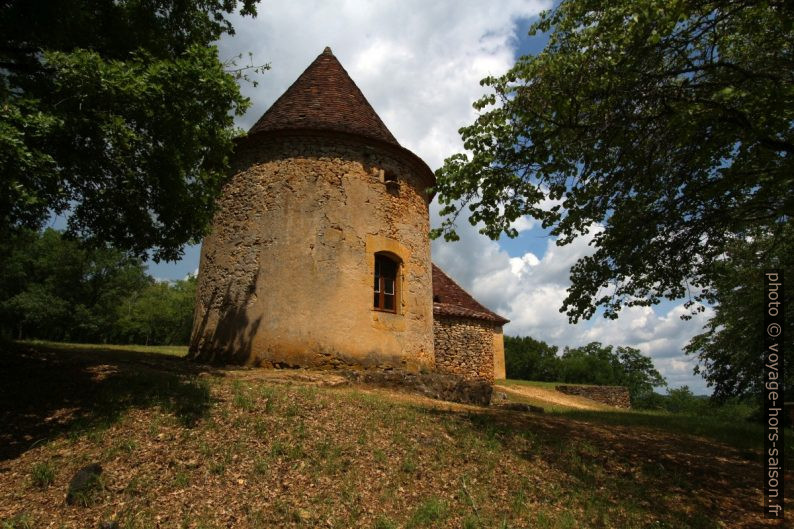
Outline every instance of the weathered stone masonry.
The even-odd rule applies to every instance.
[[[382,149],[367,149],[354,139],[318,134],[283,135],[241,147],[237,157],[237,171],[225,189],[213,227],[202,248],[202,262],[197,297],[198,312],[203,316],[194,332],[194,347],[206,360],[237,358],[244,363],[275,365],[357,365],[414,369],[433,366],[431,285],[428,233],[427,194],[410,164]],[[372,311],[372,278],[375,252],[386,251],[402,260],[400,307],[396,314]],[[382,177],[386,170],[398,178],[389,190]]]
[[[494,323],[471,318],[437,315],[434,319],[434,342],[436,367],[439,371],[456,374],[472,379],[476,378],[490,381],[494,381],[494,334],[501,332],[501,326]]]
[[[554,389],[566,394],[580,396],[594,401],[613,406],[623,408],[631,408],[630,396],[627,388],[620,386],[590,386],[568,385],[559,385]]]
[[[491,311],[479,303],[436,265],[433,265],[433,285],[434,345],[436,361],[436,367],[439,371],[460,375],[470,379],[480,379],[492,382],[496,378],[505,379],[504,347],[503,342],[502,327],[508,320]]]

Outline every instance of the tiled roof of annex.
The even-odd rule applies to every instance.
[[[437,265],[433,264],[432,269],[433,295],[433,309],[434,315],[440,315],[464,317],[489,321],[502,325],[509,322],[509,320],[489,310],[478,302],[452,279],[443,272]]]

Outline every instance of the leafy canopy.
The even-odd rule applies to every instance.
[[[234,12],[254,16],[257,0],[66,0],[9,0],[0,2],[0,175],[0,238],[19,227],[38,228],[51,214],[67,214],[69,231],[142,256],[151,249],[154,259],[178,259],[185,243],[200,238],[211,217],[214,199],[219,191],[235,134],[232,116],[242,114],[250,102],[239,93],[234,72],[226,72],[213,42],[234,30],[226,17]]]
[[[591,317],[599,306],[607,317],[616,318],[622,306],[645,305],[687,297],[697,311],[713,292],[714,270],[731,244],[759,231],[777,240],[794,209],[794,4],[784,1],[568,0],[541,16],[530,32],[549,32],[548,46],[538,55],[521,57],[507,74],[482,80],[490,92],[474,104],[481,113],[474,123],[460,130],[468,154],[454,154],[436,174],[445,221],[432,235],[456,240],[455,219],[465,207],[470,211],[469,221],[489,237],[518,234],[511,224],[523,214],[538,218],[562,246],[589,232],[595,253],[579,260],[571,270],[572,285],[561,309],[572,322]]]
[[[557,355],[558,347],[530,337],[520,337],[504,336],[506,378],[540,381],[555,381],[559,379],[559,359]]]
[[[505,336],[505,357],[507,378],[581,384],[618,385],[627,387],[634,406],[641,406],[647,402],[655,387],[665,387],[667,383],[663,376],[655,369],[652,359],[644,355],[637,349],[630,347],[616,347],[594,342],[575,348],[566,347],[562,355],[557,355],[558,347],[529,337],[517,337]]]
[[[196,279],[191,277],[179,281],[159,282],[147,274],[145,265],[138,259],[112,248],[86,244],[82,241],[66,237],[59,231],[48,229],[42,232],[20,230],[0,242],[0,303],[0,337],[103,343],[187,344],[192,323]]]
[[[790,315],[786,319],[781,347],[786,365],[794,358],[794,319],[790,316],[794,301],[794,289],[790,286],[794,278],[794,224],[789,223],[779,239],[761,233],[744,241],[738,241],[727,249],[730,257],[715,266],[714,295],[709,299],[715,306],[715,314],[705,327],[704,332],[692,338],[684,351],[697,357],[700,365],[696,369],[714,389],[712,397],[721,402],[736,397],[761,396],[764,383],[764,362],[766,349],[763,336],[765,305],[763,268],[767,267],[783,270],[785,288],[781,298]],[[785,368],[781,381],[786,395],[791,395],[794,390],[794,370]]]

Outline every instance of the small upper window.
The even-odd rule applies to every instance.
[[[376,254],[375,259],[374,282],[374,308],[385,311],[396,312],[397,300],[397,279],[399,267],[399,263],[386,255],[382,254]]]

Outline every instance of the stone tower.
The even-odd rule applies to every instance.
[[[236,145],[231,176],[223,190],[210,234],[203,241],[198,279],[196,309],[190,349],[191,356],[205,361],[280,366],[338,366],[391,367],[412,370],[434,367],[432,274],[429,239],[428,188],[434,185],[433,173],[419,157],[399,145],[333,54],[327,47]]]

